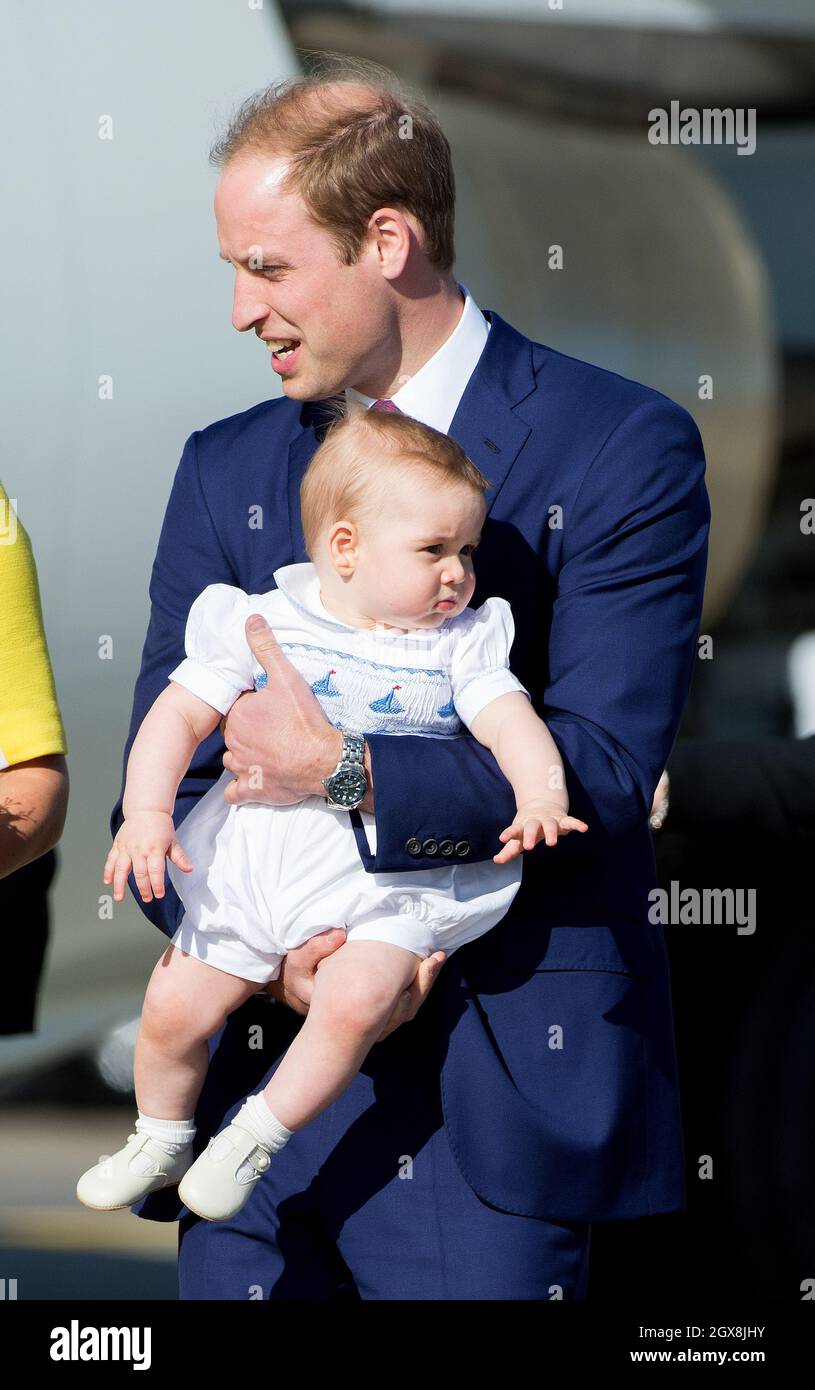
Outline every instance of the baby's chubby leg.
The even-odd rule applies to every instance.
[[[260,989],[257,982],[243,979],[217,969],[171,945],[157,962],[147,988],[135,1050],[134,1077],[137,1106],[142,1113],[158,1119],[174,1120],[193,1115],[208,1066],[207,1040],[221,1028],[229,1015]]]
[[[127,1144],[113,1155],[102,1155],[97,1163],[80,1176],[76,1190],[77,1198],[90,1208],[109,1211],[132,1205],[146,1194],[179,1183],[193,1162],[194,1113],[208,1063],[207,1040],[222,1026],[228,1015],[258,989],[258,984],[223,972],[170,945],[157,963],[147,988],[136,1046],[134,1069],[138,1119]]]
[[[213,1138],[179,1182],[179,1197],[190,1210],[209,1220],[220,1221],[234,1218],[262,1178],[271,1160],[288,1142],[294,1133],[322,1113],[349,1085],[371,1047],[390,1018],[399,996],[416,977],[420,956],[405,947],[388,942],[351,938],[320,962],[314,979],[308,1013],[263,1093],[251,1094],[224,1130]]]
[[[324,1111],[349,1085],[391,1014],[399,996],[415,977],[420,956],[404,947],[382,941],[350,939],[321,961],[316,973],[308,1012],[302,1025],[263,1093],[269,1108],[282,1125],[295,1132]]]

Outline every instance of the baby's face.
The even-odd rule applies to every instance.
[[[448,617],[457,615],[467,606],[475,588],[473,555],[487,512],[482,494],[463,484],[441,484],[414,478],[395,478],[377,523],[365,527],[361,540],[358,566],[354,577],[355,603],[383,623],[395,627],[437,628]]]

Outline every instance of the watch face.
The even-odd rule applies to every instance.
[[[353,767],[338,772],[328,779],[328,788],[331,799],[336,803],[353,806],[365,795],[367,788],[367,782],[364,767]]]

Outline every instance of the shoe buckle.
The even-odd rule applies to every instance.
[[[270,1166],[271,1160],[269,1153],[251,1132],[233,1122],[234,1128],[241,1131],[246,1140],[250,1138],[254,1141],[254,1146],[241,1154],[255,1169],[259,1173],[265,1172]]]

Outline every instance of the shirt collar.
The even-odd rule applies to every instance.
[[[437,351],[391,398],[402,412],[443,433],[447,433],[469,380],[482,353],[490,327],[466,286],[459,284],[459,289],[465,297],[462,313],[454,330]],[[347,401],[369,409],[374,399],[349,386],[344,392]]]
[[[329,629],[375,639],[377,643],[415,639],[427,639],[427,630],[390,628],[378,623],[376,627],[362,629],[344,623],[327,611],[320,597],[320,582],[318,572],[312,562],[303,562],[280,567],[272,573],[277,587],[295,607],[307,615],[312,622]],[[439,632],[446,629],[450,620],[446,619],[433,632]]]

